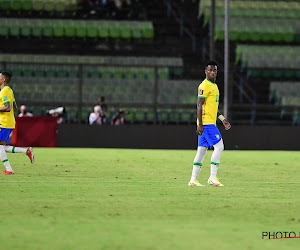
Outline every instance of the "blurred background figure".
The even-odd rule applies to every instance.
[[[78,14],[82,17],[86,18],[86,17],[95,15],[97,13],[99,6],[99,5],[101,1],[97,0],[78,0],[78,6],[80,9],[79,13]]]
[[[52,109],[47,111],[47,114],[57,118],[57,124],[62,124],[64,122],[65,118],[66,111],[64,107],[57,107],[59,108]]]
[[[92,125],[102,125],[102,110],[100,105],[96,105],[94,108],[94,112],[90,114],[89,119],[89,124]]]
[[[23,104],[20,108],[20,115],[19,113],[18,117],[32,117],[33,115],[33,114],[27,111],[27,107],[24,105]]]
[[[120,125],[124,124],[125,120],[125,116],[129,113],[122,109],[119,109],[116,113],[111,120],[111,125]]]
[[[98,98],[98,102],[100,107],[101,107],[101,109],[102,115],[101,113],[102,120],[102,124],[106,124],[108,123],[107,112],[108,108],[106,103],[105,102],[105,98],[106,97],[102,96]]]

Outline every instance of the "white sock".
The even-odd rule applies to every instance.
[[[211,171],[210,178],[216,178],[217,177],[217,173],[219,165],[220,164],[211,164]]]
[[[27,151],[28,150],[20,147],[8,146],[3,146],[5,151],[9,153],[22,153],[26,154]]]
[[[192,176],[191,177],[190,182],[195,181],[197,179],[202,167],[204,157],[207,151],[207,148],[205,147],[198,147],[196,156],[195,156],[193,164]]]
[[[0,145],[0,158],[6,168],[7,171],[13,172],[13,171],[9,162],[3,145]]]
[[[214,150],[211,159],[211,173],[210,178],[215,178],[217,177],[217,173],[220,162],[221,155],[224,149],[224,146],[222,138],[218,143],[214,145]]]

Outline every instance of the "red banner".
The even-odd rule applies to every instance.
[[[56,147],[57,143],[57,121],[55,117],[49,117],[16,117],[16,127],[13,131],[11,139],[11,145],[22,147],[27,147],[31,146],[36,147]]]

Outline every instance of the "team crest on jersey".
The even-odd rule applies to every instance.
[[[8,101],[8,100],[7,96],[4,96],[3,99],[3,101]]]
[[[198,95],[203,95],[204,94],[204,90],[200,89]]]

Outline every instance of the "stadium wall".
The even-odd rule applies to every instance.
[[[130,148],[153,149],[197,149],[197,144],[196,127],[191,125],[183,125],[179,126],[173,125],[135,125],[113,126],[98,126],[67,124],[58,125],[57,147],[79,147],[102,148]],[[225,149],[230,150],[240,149],[241,150],[300,150],[300,127],[270,126],[233,126],[231,130],[226,132],[222,126],[218,126],[223,137],[225,144]]]

